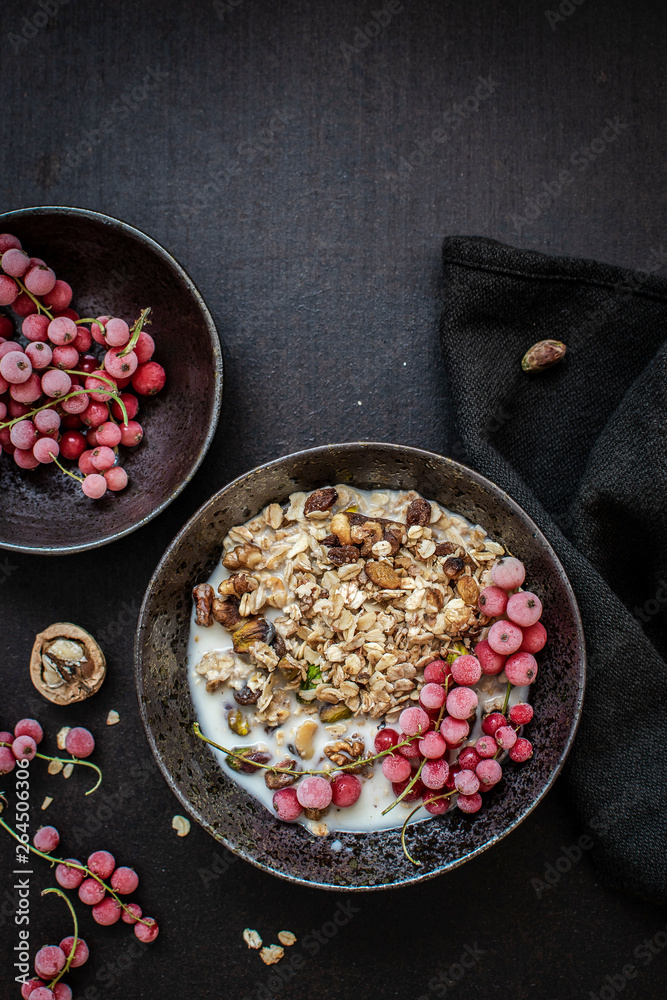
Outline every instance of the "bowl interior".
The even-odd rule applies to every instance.
[[[221,398],[222,364],[217,334],[209,312],[189,277],[165,250],[148,237],[121,222],[86,210],[50,208],[21,210],[0,215],[0,231],[16,234],[31,255],[42,257],[74,290],[73,306],[82,317],[113,314],[133,323],[143,307],[152,306],[152,324],[147,329],[156,341],[155,358],[167,372],[167,387],[155,398],[141,397],[138,419],[145,430],[143,443],[136,449],[121,449],[121,460],[131,480],[128,489],[91,503],[74,481],[51,466],[28,472],[19,469],[9,457],[0,458],[0,546],[36,552],[72,551],[90,548],[130,532],[163,509],[191,478],[204,455],[217,423]],[[62,518],[64,494],[67,498],[68,517]]]
[[[227,486],[208,501],[179,534],[165,554],[149,586],[140,617],[136,647],[136,676],[141,712],[154,753],[171,788],[202,825],[226,846],[260,867],[294,881],[329,888],[365,889],[386,887],[423,879],[464,862],[509,832],[538,803],[560,770],[577,725],[584,685],[584,643],[577,606],[562,567],[542,534],[518,506],[488,480],[449,459],[411,448],[382,444],[343,444],[295,454],[256,469]],[[540,658],[540,672],[531,694],[537,721],[529,734],[536,752],[529,764],[505,767],[507,779],[485,796],[484,808],[471,818],[454,809],[446,815],[411,827],[408,834],[411,851],[423,864],[416,869],[403,854],[398,830],[364,834],[335,832],[343,849],[332,851],[333,837],[314,838],[302,826],[280,823],[263,806],[223,774],[208,748],[192,735],[193,711],[185,664],[193,585],[208,578],[220,556],[223,536],[232,525],[249,519],[271,501],[284,501],[291,492],[345,481],[363,488],[411,488],[485,527],[489,534],[525,562],[529,581],[546,606],[543,619],[551,638]]]

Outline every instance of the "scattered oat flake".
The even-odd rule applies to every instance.
[[[284,949],[278,945],[272,944],[272,945],[262,948],[260,952],[260,956],[263,962],[267,965],[273,965],[280,961],[284,956]]]
[[[69,732],[71,727],[62,727],[57,735],[57,747],[62,750],[66,749],[65,745],[66,737]]]
[[[172,827],[177,833],[178,837],[186,837],[190,831],[191,827],[190,820],[181,815],[177,814],[172,818]]]
[[[41,810],[43,811],[47,809],[53,801],[53,798],[49,796],[46,796],[41,806]]]
[[[73,772],[74,768],[74,763],[69,763],[64,766],[63,775],[65,778],[69,778]]]
[[[106,724],[109,726],[115,725],[119,723],[120,719],[119,713],[114,710],[110,710],[107,717]]]
[[[297,940],[296,936],[292,932],[283,930],[278,933],[278,938],[281,944],[289,947],[295,944]]]
[[[246,927],[243,931],[243,938],[249,949],[259,949],[262,945],[262,939],[257,931]]]
[[[62,761],[58,759],[54,759],[49,763],[48,768],[48,773],[54,775],[60,773],[63,769],[64,766]]]

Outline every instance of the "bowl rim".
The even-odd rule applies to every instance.
[[[192,515],[167,547],[148,583],[139,613],[134,648],[134,669],[136,690],[140,714],[148,742],[156,762],[169,788],[183,806],[204,830],[235,855],[267,873],[295,884],[332,891],[363,892],[389,890],[411,885],[443,874],[474,858],[504,838],[529,816],[550,790],[561,772],[574,740],[580,722],[586,684],[587,654],[582,620],[575,594],[562,564],[549,541],[532,519],[506,491],[474,469],[446,456],[412,446],[378,441],[352,441],[333,443],[293,452],[250,469],[220,488]],[[529,527],[534,537],[545,548],[566,588],[571,601],[579,651],[577,670],[578,694],[566,741],[554,768],[539,793],[503,831],[464,855],[440,867],[421,873],[417,869],[413,877],[387,884],[346,886],[307,879],[280,871],[253,857],[246,849],[232,845],[201,813],[182,791],[163,760],[149,722],[142,670],[142,645],[149,626],[146,620],[147,607],[158,578],[166,561],[197,520],[228,490],[247,481],[248,477],[280,465],[286,460],[324,455],[341,448],[382,448],[393,454],[409,453],[419,460],[444,462],[463,473],[498,497]]]
[[[83,552],[109,544],[138,530],[157,516],[178,496],[191,480],[199,468],[213,440],[220,418],[223,389],[223,359],[218,332],[211,314],[199,290],[182,265],[156,240],[141,230],[119,219],[94,210],[71,206],[59,206],[55,205],[23,208],[0,213],[0,223],[35,215],[59,215],[80,216],[116,229],[125,234],[136,238],[150,249],[177,273],[194,299],[202,315],[210,339],[214,364],[214,395],[211,417],[205,438],[188,472],[176,489],[160,504],[137,522],[92,542],[59,546],[21,545],[0,540],[0,549],[42,555],[59,555]]]

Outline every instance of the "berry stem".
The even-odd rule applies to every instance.
[[[72,757],[69,759],[64,759],[57,757],[48,756],[36,751],[35,756],[48,761],[58,761],[64,765],[70,764],[77,764],[90,767],[97,771],[99,776],[98,780],[95,786],[84,794],[87,796],[95,791],[101,783],[102,779],[102,773],[99,767],[91,762]],[[0,743],[0,747],[4,747],[11,748],[12,744],[6,743]],[[74,475],[64,469],[62,470],[69,475]],[[79,478],[75,476],[73,478]]]
[[[280,767],[249,760],[240,753],[230,750],[203,735],[196,721],[193,725],[194,734],[205,742],[229,756],[236,758],[256,768],[260,768],[280,774],[289,774],[301,777],[308,775],[328,775],[335,771],[344,771],[356,769],[394,752],[400,747],[408,745],[414,737],[410,737],[390,748],[372,756],[354,761],[348,764],[323,769],[303,770],[298,770],[286,767]]]
[[[131,336],[127,345],[118,353],[117,357],[123,357],[133,350],[138,340],[140,334],[145,323],[149,322],[148,317],[151,311],[150,306],[141,311],[140,316],[131,328]]]
[[[79,396],[83,394],[91,394],[100,391],[99,387],[91,389],[87,389],[77,385],[76,389],[57,399],[52,399],[47,403],[30,411],[22,416],[13,419],[13,420],[0,423],[0,430],[6,428],[10,427],[23,420],[30,420],[38,413],[46,409],[53,408],[55,403],[61,403],[75,396]],[[124,423],[128,422],[127,410],[114,383],[114,392],[109,392],[110,399],[112,399],[118,403],[125,418]],[[86,374],[81,372],[68,371],[67,374]],[[94,378],[104,378],[95,374]]]
[[[81,318],[74,321],[75,325],[79,325],[87,323],[96,323],[103,330],[104,328],[100,322],[95,318]]]
[[[416,783],[420,776],[425,763],[427,762],[425,757],[420,763],[418,769],[413,776],[404,790],[396,798],[390,805],[383,810],[381,815],[384,816],[389,812],[409,793]]]
[[[411,856],[406,845],[405,838],[409,821],[422,806],[424,803],[420,803],[409,813],[403,824],[401,831],[401,844],[405,855],[411,863],[420,868],[422,863]],[[432,802],[450,798],[455,792],[451,791],[428,800]]]
[[[42,897],[48,894],[54,894],[62,898],[66,903],[72,916],[74,929],[72,946],[65,965],[61,971],[49,984],[48,988],[52,990],[56,984],[68,971],[75,954],[79,939],[78,934],[78,922],[76,913],[70,900],[61,890],[55,887],[49,887],[41,892]]]
[[[15,277],[13,279],[23,292],[28,296],[37,307],[38,313],[42,313],[47,316],[51,320],[53,320],[53,315],[26,287],[22,281],[19,278]]]
[[[439,713],[437,722],[435,728],[436,731],[439,731],[440,725],[444,717],[446,710],[446,697],[445,697],[445,701],[442,706]],[[445,696],[449,694],[449,687],[451,679],[451,675],[448,675],[445,679],[444,687],[445,689]]]
[[[58,858],[52,856],[39,850],[29,843],[24,842],[22,839],[0,816],[0,826],[4,828],[15,840],[27,847],[29,851],[43,858],[52,864],[62,864],[68,867],[82,871],[88,877],[92,878],[100,884],[118,903],[122,909],[134,916],[132,912],[126,904],[122,902],[117,893],[106,882],[93,872],[85,865],[80,864],[73,861],[68,861]],[[143,923],[147,926],[152,926],[147,919],[135,918],[138,922]],[[0,797],[7,805],[7,800],[1,792]]]
[[[76,758],[64,759],[57,757],[48,756],[37,752],[35,756],[48,761],[58,761],[66,765],[70,763],[89,767],[93,769],[97,772],[98,776],[97,782],[92,788],[85,792],[85,796],[92,794],[100,785],[102,781],[102,773],[100,768],[94,763]]]
[[[512,683],[508,681],[504,700],[503,705],[500,713],[504,716],[506,715],[510,695],[512,687]]]
[[[84,481],[83,477],[78,476],[70,470],[66,469],[60,462],[56,456],[52,455],[52,459],[61,471],[75,480],[79,483],[81,483]]]

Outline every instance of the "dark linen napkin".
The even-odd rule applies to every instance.
[[[576,593],[584,623],[589,662],[587,688],[580,728],[564,775],[581,825],[596,843],[590,854],[606,880],[618,887],[662,903],[667,903],[667,284],[658,274],[663,260],[653,250],[643,271],[634,272],[587,260],[550,257],[481,238],[452,236],[443,242],[444,302],[440,331],[459,437],[448,453],[474,467],[507,491],[535,520],[557,551]],[[528,348],[541,339],[562,340],[568,347],[567,357],[552,369],[533,375],[522,372],[520,361]]]

